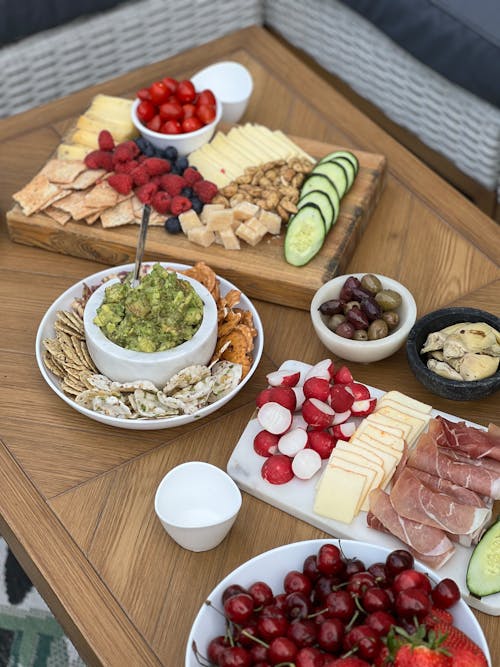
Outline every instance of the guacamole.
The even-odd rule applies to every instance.
[[[204,306],[203,301],[188,281],[178,278],[175,272],[168,271],[159,264],[155,264],[150,273],[143,277],[136,288],[131,287],[130,276],[125,282],[112,284],[106,289],[103,301],[97,310],[94,322],[109,340],[124,348],[144,352],[157,352],[171,349],[192,338],[202,322]]]

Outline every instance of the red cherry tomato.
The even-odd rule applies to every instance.
[[[160,117],[157,113],[146,125],[149,129],[153,131],[158,132],[160,131],[162,121]]]
[[[193,116],[194,117],[184,119],[182,122],[182,130],[187,133],[195,131],[203,127],[202,123],[197,117]]]
[[[187,103],[187,104],[182,105],[183,113],[183,118],[186,119],[190,118],[196,115],[196,107],[195,105],[191,103]]]
[[[182,119],[183,115],[183,110],[181,105],[177,102],[164,102],[159,108],[159,115],[163,121],[176,120]]]
[[[151,100],[151,95],[148,88],[141,88],[137,93],[137,97],[138,97],[142,100]]]
[[[169,92],[169,94],[172,94],[176,92],[178,85],[178,81],[175,79],[170,77],[166,77],[161,80],[163,81]]]
[[[154,83],[150,86],[149,91],[151,96],[151,100],[154,104],[159,105],[163,104],[167,99],[169,95],[169,92],[166,86],[162,81],[159,81]]]
[[[145,124],[152,120],[156,113],[156,109],[154,105],[151,101],[146,100],[142,100],[139,104],[137,108],[137,115],[140,121]]]
[[[177,89],[175,92],[178,100],[182,103],[190,103],[195,99],[196,93],[194,86],[190,80],[184,80],[179,82]]]
[[[205,105],[201,105],[197,107],[197,115],[203,124],[207,124],[212,123],[215,119],[216,115],[216,111],[215,106]]]
[[[161,126],[161,132],[165,134],[178,134],[182,133],[182,128],[180,123],[176,120],[169,120]]]
[[[213,93],[210,89],[206,89],[199,93],[196,104],[199,106],[204,105],[209,105],[214,106],[216,105],[216,101],[215,97]]]

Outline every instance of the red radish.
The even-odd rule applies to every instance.
[[[292,388],[296,398],[296,408],[294,409],[298,410],[302,408],[303,403],[305,399],[304,391],[302,386],[296,386]]]
[[[336,439],[332,434],[327,431],[313,430],[308,432],[308,447],[312,449],[318,453],[322,459],[328,459],[336,444]]]
[[[272,484],[283,484],[293,479],[294,475],[292,468],[292,461],[289,457],[282,454],[276,454],[266,459],[261,469],[261,476],[267,481]]]
[[[370,393],[367,387],[360,383],[352,381],[346,386],[346,390],[351,393],[354,397],[355,401],[366,400],[370,398]]]
[[[314,449],[303,449],[296,454],[292,462],[292,471],[299,479],[308,480],[321,468],[321,457]]]
[[[290,410],[279,403],[272,401],[261,406],[256,417],[263,428],[273,434],[281,435],[287,431],[291,424],[292,420],[292,414]]]
[[[335,426],[339,424],[343,424],[345,422],[350,418],[351,414],[351,410],[347,410],[341,413],[335,413],[335,415],[331,425]]]
[[[329,359],[324,359],[313,366],[306,374],[305,381],[312,377],[318,377],[323,378],[327,380],[331,380],[335,373],[333,360]]]
[[[298,427],[299,428],[290,429],[279,438],[278,447],[279,452],[288,456],[293,457],[302,449],[304,449],[308,441],[308,435],[305,429]]]
[[[341,384],[334,384],[330,389],[330,394],[329,401],[331,406],[335,412],[344,412],[350,409],[353,402],[354,402],[354,398],[352,394],[348,392],[345,386]]]
[[[377,400],[376,398],[370,398],[365,400],[358,400],[353,403],[351,410],[353,415],[360,417],[366,416],[373,412],[375,408]]]
[[[332,427],[333,436],[337,439],[345,440],[349,440],[354,433],[356,429],[356,424],[353,422],[345,422]]]
[[[300,412],[293,414],[291,428],[303,428],[307,430],[308,425],[307,423]]]
[[[295,410],[297,401],[295,394],[292,388],[284,387],[271,387],[261,391],[257,396],[256,403],[259,408],[269,402],[275,402],[280,404],[293,412]]]
[[[321,377],[309,377],[304,383],[303,388],[304,396],[307,398],[316,398],[322,401],[326,401],[328,399],[330,392],[330,381]]]
[[[353,382],[353,377],[348,367],[344,365],[338,369],[334,376],[334,383],[347,384]]]
[[[326,403],[315,398],[309,398],[304,401],[302,408],[303,416],[307,423],[314,428],[323,429],[332,425],[335,414],[332,408]]]
[[[269,385],[276,387],[293,387],[297,385],[300,379],[300,371],[284,370],[278,370],[273,372],[268,373],[266,377]]]
[[[259,408],[266,403],[272,400],[271,395],[271,388],[267,388],[259,392],[259,393],[256,398],[256,404]]]
[[[279,436],[271,433],[265,430],[262,430],[255,436],[253,444],[254,450],[258,455],[266,457],[270,456],[278,451],[278,446]]]

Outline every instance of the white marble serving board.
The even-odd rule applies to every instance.
[[[358,540],[397,549],[403,548],[402,543],[397,538],[366,526],[366,512],[361,512],[350,525],[320,516],[313,511],[315,488],[322,471],[318,472],[311,480],[305,481],[295,478],[283,485],[272,485],[261,477],[261,468],[265,459],[254,452],[253,445],[254,437],[262,428],[255,417],[249,422],[232,453],[227,465],[227,471],[241,489],[289,514],[298,518],[335,537]],[[488,614],[496,616],[500,615],[500,593],[495,594],[478,599],[469,594],[466,584],[466,572],[472,549],[457,544],[455,553],[437,572],[436,577],[441,578],[450,577],[456,581],[466,602],[472,607]],[[307,371],[311,366],[302,362],[288,361],[283,364],[290,368],[294,365],[297,369]],[[439,415],[456,422],[457,417],[446,413],[433,410],[431,416]],[[385,393],[369,386],[371,395],[379,398]],[[470,425],[483,429],[481,425],[466,421]]]

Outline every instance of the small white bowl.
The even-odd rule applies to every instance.
[[[222,113],[222,107],[220,101],[216,99],[216,116],[213,122],[204,126],[199,129],[189,133],[173,134],[168,134],[152,131],[142,124],[137,115],[137,108],[141,101],[140,99],[136,99],[133,104],[131,110],[131,117],[134,125],[144,138],[151,142],[156,148],[163,149],[172,146],[177,149],[179,155],[183,156],[187,155],[210,141],[221,119]]]
[[[221,103],[223,108],[222,113],[222,121],[229,123],[237,123],[243,115],[246,109],[253,90],[253,79],[247,68],[237,62],[231,61],[223,61],[209,66],[194,75],[191,79],[197,92],[209,88]]]
[[[353,273],[346,275],[339,276],[327,282],[318,289],[311,302],[310,313],[314,328],[322,343],[332,352],[345,360],[362,363],[369,363],[383,359],[395,353],[404,343],[416,319],[417,309],[415,301],[410,291],[403,285],[397,281],[375,273],[380,280],[383,288],[397,291],[402,296],[402,304],[397,311],[400,317],[399,325],[385,338],[369,341],[360,341],[344,338],[336,334],[328,328],[327,323],[328,318],[322,315],[319,310],[320,305],[326,301],[338,297],[343,284],[350,275],[361,279],[366,273]]]
[[[169,350],[149,353],[126,349],[109,340],[94,322],[97,310],[104,298],[106,288],[119,280],[110,280],[99,287],[89,298],[84,311],[84,327],[87,345],[90,355],[100,372],[116,382],[127,382],[137,380],[149,380],[161,388],[177,372],[192,364],[208,364],[215,347],[217,336],[217,308],[213,297],[202,284],[188,276],[177,274],[179,278],[190,283],[204,302],[204,314],[200,327],[191,339]]]
[[[155,496],[155,511],[165,530],[181,547],[197,552],[209,550],[217,546],[225,537],[234,523],[242,502],[241,492],[231,477],[218,467],[208,463],[195,461],[182,464],[170,470],[160,483]]]

